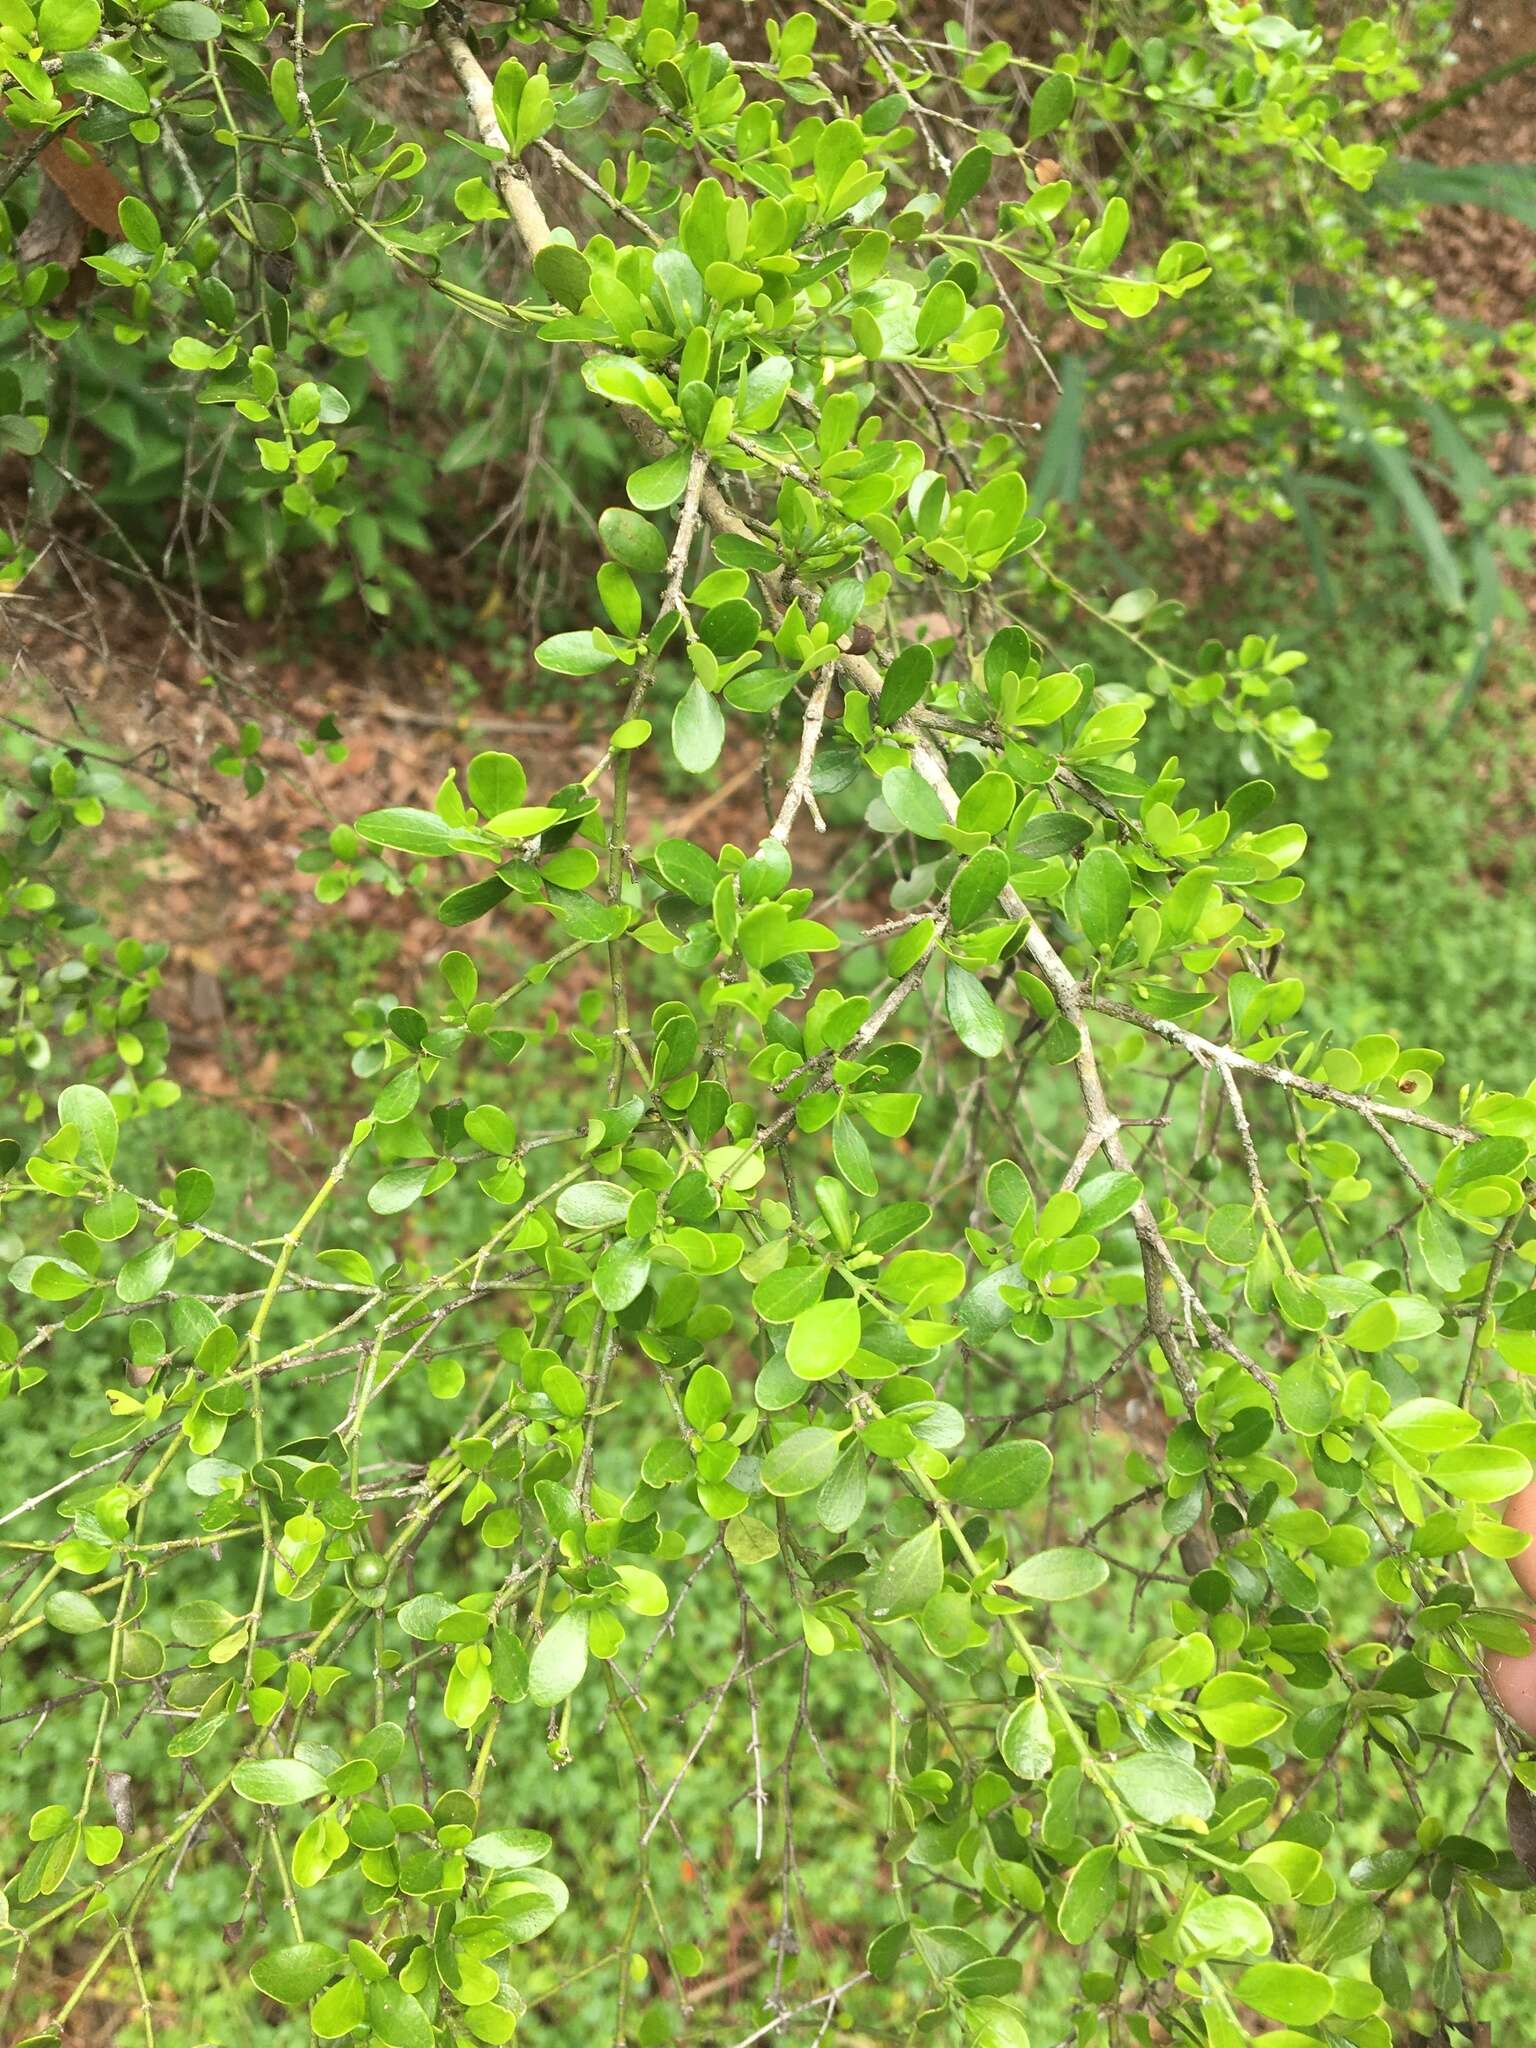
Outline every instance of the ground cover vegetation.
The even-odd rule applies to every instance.
[[[1536,1777],[1533,1190],[1524,728],[1522,427],[1530,322],[1447,307],[1414,254],[1437,197],[1528,223],[1530,179],[1416,156],[1414,139],[1523,68],[1456,69],[1447,10],[1128,0],[1017,32],[890,0],[704,18],[672,0],[485,8],[4,0],[0,428],[15,505],[3,551],[28,695],[6,714],[0,885],[0,1421],[0,1737],[10,1749],[0,1967],[9,2039],[303,2043],[953,2041],[985,2048],[1481,2041],[1528,2006]],[[417,795],[312,819],[289,887],[329,912],[279,989],[253,963],[233,1019],[278,1062],[266,1120],[184,1087],[166,998],[176,942],[123,872],[168,817],[211,834],[210,783],[252,813],[304,762],[346,770],[347,720],[297,717],[279,679],[295,650],[362,633],[379,665],[446,657],[467,732],[486,692],[556,740],[439,746]],[[200,739],[136,743],[44,668],[93,622],[157,638]]]

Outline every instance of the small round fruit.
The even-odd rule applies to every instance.
[[[1504,1510],[1504,1522],[1513,1529],[1522,1531],[1536,1538],[1536,1480],[1509,1499]],[[1516,1581],[1529,1597],[1536,1599],[1536,1539],[1523,1553],[1506,1560]]]
[[[1531,1653],[1516,1655],[1495,1651],[1487,1653],[1485,1668],[1491,1689],[1510,1719],[1528,1735],[1536,1736],[1536,1624],[1524,1623],[1533,1647]]]
[[[372,1553],[364,1553],[353,1560],[350,1570],[353,1583],[361,1588],[371,1589],[382,1585],[386,1575],[385,1560]]]

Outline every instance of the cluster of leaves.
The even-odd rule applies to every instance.
[[[976,141],[952,163],[890,0],[835,15],[890,88],[845,104],[817,62],[815,15],[777,25],[770,65],[739,61],[674,0],[581,18],[515,11],[481,47],[441,4],[413,32],[460,92],[474,160],[453,219],[362,212],[358,177],[409,183],[424,145],[327,131],[304,76],[304,16],[279,55],[257,0],[239,26],[172,0],[188,59],[147,20],[10,64],[28,119],[50,122],[54,77],[149,149],[194,66],[231,159],[230,231],[271,254],[287,239],[244,178],[221,67],[264,90],[351,225],[457,304],[576,354],[587,389],[634,446],[584,623],[539,640],[540,665],[596,698],[620,681],[599,760],[548,792],[509,753],[479,753],[425,805],[371,812],[330,849],[342,871],[399,855],[454,929],[516,916],[546,940],[514,981],[455,947],[428,988],[350,1035],[370,1106],[306,1207],[280,1235],[248,1239],[197,1160],[148,1167],[120,1143],[133,1085],[79,1081],[0,1190],[16,1245],[0,1385],[22,1430],[89,1331],[122,1365],[84,1404],[73,1474],[29,1475],[9,1507],[0,1654],[53,1658],[86,1758],[33,1812],[3,1935],[25,1958],[78,1931],[94,1949],[33,2040],[53,2041],[109,1965],[129,1972],[152,2040],[144,1924],[150,1898],[235,1846],[267,1919],[251,1980],[323,2038],[415,2048],[508,2040],[580,1876],[571,1847],[504,1809],[501,1770],[536,1746],[575,1775],[613,1726],[634,1767],[633,1910],[615,1952],[578,1950],[571,1974],[617,1969],[615,2040],[690,2029],[685,1995],[645,1994],[654,1953],[682,1986],[704,1959],[668,1925],[651,1869],[679,1784],[734,1721],[758,1858],[774,1828],[783,1920],[753,1984],[744,2043],[803,2017],[1002,2048],[1030,2042],[1019,1942],[1076,1951],[1075,2041],[1390,2048],[1394,2020],[1460,2025],[1511,1952],[1502,1899],[1527,1885],[1531,1639],[1497,1568],[1530,1542],[1501,1512],[1533,1483],[1535,1092],[1436,1091],[1440,1054],[1380,1032],[1334,1043],[1277,957],[1305,840],[1254,776],[1208,806],[1139,742],[1149,703],[1031,635],[1019,601],[1044,532],[1012,440],[952,441],[943,407],[969,407],[1029,291],[1091,327],[1140,318],[1202,286],[1206,253],[1182,238],[1128,270],[1129,207]],[[345,516],[342,409],[292,355],[281,300],[231,311],[172,232],[136,200],[110,283],[200,308],[176,358],[237,421],[288,515],[327,527]],[[890,1902],[861,1970],[833,1985],[792,1973],[797,1811],[813,1793],[820,1674],[848,1661],[875,1674],[889,1727],[846,1730],[885,1774],[846,1845]],[[1395,73],[1386,35],[1351,29],[1336,51],[1225,4],[1186,106],[1358,184],[1373,166],[1329,128],[1318,68]],[[758,844],[636,837],[629,802],[637,758],[701,779],[757,741],[770,803]],[[1293,660],[1256,635],[1183,679],[1186,706],[1313,772],[1324,738],[1290,695]],[[591,174],[602,230],[551,229],[533,175],[622,88],[647,125]],[[652,1756],[647,1668],[665,1643],[718,1642],[733,1642],[686,1755],[664,1785]],[[1153,1419],[1106,1516],[1076,1527],[1062,1418],[1137,1403]],[[1517,1850],[1442,1812],[1429,1765],[1500,1737]],[[564,977],[565,1121],[529,1129],[519,1068]],[[863,817],[865,849],[830,887],[797,878],[792,845],[834,797]],[[147,1711],[188,1789],[127,1824],[121,1752]],[[515,305],[455,278],[452,248],[480,227],[516,248],[531,278]],[[1342,1769],[1380,1771],[1406,1816],[1383,1851],[1333,1809]],[[1410,1970],[1383,1902],[1422,1900],[1437,1934],[1430,1968]],[[1076,105],[1069,68],[1041,75],[1028,118],[1037,145]],[[433,1441],[391,1430],[418,1381],[457,1408]],[[1116,1614],[1110,1654],[1085,1657],[1068,1632],[1076,1602]],[[664,741],[648,715],[662,670],[684,682]],[[233,1556],[239,1605],[208,1597],[199,1570]],[[431,1789],[421,1720],[455,1777]]]
[[[58,882],[59,848],[102,823],[108,804],[122,797],[125,782],[115,767],[73,751],[56,751],[23,743],[21,777],[3,791],[4,840],[0,850],[0,1002],[5,1010],[0,1035],[0,1099],[9,1116],[33,1125],[46,1114],[49,1070],[68,1065],[68,1042],[81,1040],[86,1050],[73,1069],[112,1086],[143,1109],[167,1107],[180,1091],[165,1075],[168,1034],[151,1007],[167,947],[126,938],[114,942],[90,907],[70,895]],[[0,1159],[8,1169],[22,1156],[18,1139],[0,1140]]]
[[[66,503],[92,516],[105,554],[193,589],[237,579],[252,613],[302,594],[400,612],[418,634],[441,631],[442,592],[425,595],[433,539],[461,516],[463,472],[504,461],[507,417],[527,407],[535,363],[495,225],[502,210],[462,137],[440,150],[397,77],[415,58],[422,9],[398,0],[372,29],[362,76],[351,24],[317,18],[318,38],[275,33],[270,10],[55,0],[6,20],[4,109],[24,141],[0,189],[30,190],[34,230],[60,192],[75,192],[94,239],[29,235],[17,197],[0,206],[0,331],[16,369],[0,382],[0,443],[32,459],[30,563]],[[1469,523],[1496,545],[1501,532],[1462,489],[1482,430],[1506,413],[1507,365],[1529,360],[1529,329],[1471,337],[1434,312],[1427,283],[1367,261],[1380,233],[1414,215],[1365,197],[1387,154],[1370,116],[1442,59],[1443,25],[1431,7],[1396,29],[1362,16],[1333,36],[1248,3],[1217,8],[1117,6],[1048,63],[946,24],[941,38],[904,28],[894,8],[820,6],[772,27],[772,60],[789,104],[822,118],[839,103],[819,69],[818,36],[851,49],[858,112],[909,189],[889,232],[921,252],[965,252],[998,283],[979,303],[957,263],[918,336],[908,284],[875,269],[872,246],[851,274],[857,346],[869,361],[941,355],[1002,370],[1020,285],[1100,339],[1091,358],[1067,355],[1038,500],[1074,494],[1085,453],[1128,417],[1160,423],[1139,462],[1185,521],[1273,515],[1314,526],[1316,497],[1350,466],[1392,493],[1448,604],[1491,605],[1499,571],[1482,544],[1458,565],[1423,488],[1450,473]],[[632,146],[604,177],[624,224],[671,202],[677,170],[657,105],[750,174],[758,192],[767,134],[741,80],[602,26],[564,32],[543,67],[503,74],[503,123],[514,144],[591,191],[595,124],[622,127]],[[530,477],[507,474],[508,518],[569,530],[587,493],[618,469],[619,449],[564,376],[540,405],[540,519],[529,521]],[[945,431],[987,463],[988,414],[940,400]],[[1172,297],[1186,303],[1177,349],[1122,330]],[[1146,263],[1126,240],[1136,195],[1161,245]],[[1210,447],[1244,452],[1209,478],[1177,458]],[[1206,248],[1218,255],[1216,287],[1184,297],[1205,275]],[[201,649],[209,628],[195,607],[184,628]],[[771,259],[776,245],[758,222],[751,253]]]
[[[348,80],[343,27],[334,23],[300,107],[303,66],[266,49],[273,19],[265,8],[230,14],[178,0],[151,12],[52,2],[39,10],[19,6],[0,28],[6,115],[19,136],[0,193],[29,178],[34,226],[60,201],[76,230],[30,244],[16,193],[0,209],[0,446],[31,459],[31,515],[17,566],[31,570],[42,538],[70,507],[89,511],[105,555],[164,581],[175,622],[195,641],[206,629],[194,610],[200,590],[235,584],[250,615],[355,596],[375,615],[401,608],[419,634],[435,624],[415,570],[433,543],[428,520],[456,516],[468,470],[490,474],[512,437],[505,421],[528,407],[527,362],[500,334],[452,321],[452,302],[423,306],[371,219],[405,219],[422,203],[451,208],[457,166],[403,144]],[[597,423],[582,420],[557,377],[543,512],[564,528],[614,457]],[[310,120],[336,134],[356,157],[337,188],[365,223],[335,239],[300,234],[317,174],[305,137]],[[392,71],[410,47],[411,30],[378,30],[383,70]],[[432,355],[430,382],[410,375],[417,350]],[[295,592],[296,556],[309,572]],[[45,142],[44,172],[28,169]],[[201,198],[189,213],[186,178]]]
[[[1150,350],[1112,329],[1098,346],[1067,357],[1038,469],[1037,500],[1079,501],[1109,447],[1118,468],[1131,461],[1148,496],[1187,528],[1280,520],[1299,527],[1324,599],[1331,599],[1329,513],[1379,518],[1420,556],[1438,604],[1476,625],[1466,692],[1481,680],[1497,618],[1513,604],[1504,587],[1505,556],[1523,551],[1498,512],[1529,488],[1520,474],[1498,475],[1487,459],[1497,434],[1515,424],[1536,341],[1529,318],[1492,328],[1440,310],[1432,281],[1413,267],[1423,198],[1439,191],[1531,219],[1536,193],[1524,174],[1439,186],[1427,165],[1387,152],[1392,128],[1376,107],[1419,85],[1446,61],[1446,11],[1428,6],[1394,28],[1362,15],[1328,43],[1313,23],[1236,7],[1211,10],[1222,37],[1213,53],[1194,10],[1175,10],[1156,36],[1137,35],[1140,8],[1109,9],[1126,33],[1113,44],[1096,34],[1059,58],[1073,76],[1074,123],[1051,147],[1067,162],[1117,152],[1108,189],[1133,193],[1150,180],[1167,226],[1205,243],[1215,274],[1172,347]],[[1281,200],[1264,152],[1284,136],[1294,175]],[[1434,100],[1407,120],[1400,148],[1410,153],[1414,129],[1444,103]],[[1263,119],[1234,118],[1264,80]],[[1301,87],[1293,98],[1272,84],[1275,72]],[[1343,144],[1319,123],[1359,135]]]

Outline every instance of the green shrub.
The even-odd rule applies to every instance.
[[[1387,2047],[1519,2010],[1513,1900],[1532,1873],[1531,1640],[1503,1567],[1525,1581],[1535,1445],[1531,1197],[1536,1095],[1444,1078],[1418,1029],[1341,1031],[1279,955],[1305,841],[1268,772],[1319,782],[1326,742],[1279,628],[1218,637],[1183,668],[1149,648],[1174,618],[1151,590],[1091,601],[1033,512],[1013,441],[984,426],[985,368],[1041,309],[1097,334],[1199,301],[1208,252],[1181,234],[1140,255],[1123,192],[1025,168],[1073,142],[1080,69],[909,37],[886,0],[830,14],[871,76],[844,102],[809,13],[771,24],[763,67],[707,42],[675,0],[569,22],[537,0],[478,45],[455,10],[393,8],[311,69],[304,10],[275,42],[259,0],[226,18],[191,0],[103,27],[97,0],[47,0],[8,89],[12,120],[149,152],[151,195],[122,202],[123,243],[92,259],[119,327],[198,381],[256,508],[327,537],[361,516],[341,438],[354,406],[287,303],[288,260],[324,274],[330,221],[487,326],[566,346],[626,473],[593,522],[602,559],[573,619],[537,619],[537,663],[601,711],[603,758],[552,790],[494,750],[448,767],[431,807],[372,810],[331,851],[346,889],[374,862],[437,897],[449,945],[417,987],[340,1017],[365,1108],[324,1178],[291,1201],[260,1155],[108,1070],[71,1084],[2,1183],[13,1321],[0,1328],[0,1391],[34,1448],[8,1490],[0,1644],[33,1719],[6,1894],[13,2011],[51,2042],[109,1985],[151,2041],[163,1992],[187,1995],[186,1931],[222,1914],[250,1984],[222,1987],[192,2024],[418,2048],[510,2039],[525,2014],[567,2040],[755,2042],[795,2025],[1014,2048],[1031,2040]],[[1363,188],[1384,156],[1346,93],[1407,83],[1396,37],[1368,19],[1335,36],[1218,0],[1157,15],[1167,34],[1094,44],[1113,91],[1171,106],[1179,132]],[[769,815],[753,847],[706,829],[643,840],[630,815],[636,757],[704,792],[727,750],[758,746]],[[596,233],[551,229],[540,191],[597,124]],[[383,113],[370,69],[419,56],[451,74],[463,105]],[[1146,729],[1152,711],[1238,758],[1207,795]],[[831,880],[795,877],[824,804],[860,830]],[[1072,657],[1104,631],[1151,663],[1153,688]],[[48,277],[28,306],[46,341],[74,342]],[[1016,141],[998,80],[1021,69],[1028,93]],[[514,963],[482,930],[542,931]],[[297,157],[327,196],[283,199]],[[260,734],[224,764],[255,781]]]

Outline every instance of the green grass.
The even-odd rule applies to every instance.
[[[1323,610],[1305,588],[1256,572],[1235,591],[1191,614],[1187,644],[1208,633],[1231,646],[1244,630],[1275,634],[1310,655],[1297,680],[1302,707],[1335,733],[1325,781],[1302,781],[1238,738],[1180,725],[1165,711],[1154,715],[1159,738],[1185,762],[1192,799],[1210,803],[1244,776],[1262,773],[1278,787],[1272,818],[1297,818],[1309,833],[1304,897],[1286,911],[1288,968],[1307,980],[1310,1008],[1344,1037],[1381,1029],[1444,1051],[1452,1080],[1479,1075],[1491,1086],[1522,1089],[1536,1070],[1529,1020],[1536,1014],[1536,754],[1536,643],[1507,632],[1476,696],[1455,712],[1475,631],[1436,605],[1411,555],[1366,549],[1355,564],[1354,599],[1336,615]],[[1145,665],[1132,651],[1109,647],[1099,667],[1100,678],[1139,684]],[[1340,565],[1361,549],[1359,538],[1340,535],[1333,546]]]
[[[1484,1069],[1497,1084],[1523,1086],[1532,1064],[1523,1021],[1536,1012],[1536,929],[1529,912],[1536,857],[1521,792],[1536,776],[1536,735],[1523,730],[1519,703],[1533,676],[1528,649],[1505,649],[1460,727],[1446,725],[1466,636],[1436,613],[1399,561],[1369,564],[1366,600],[1345,618],[1318,618],[1283,587],[1254,584],[1190,625],[1232,641],[1241,628],[1280,631],[1313,654],[1303,684],[1307,707],[1337,733],[1327,782],[1295,783],[1219,736],[1178,731],[1164,714],[1166,749],[1182,753],[1195,794],[1208,798],[1246,773],[1269,772],[1280,786],[1276,814],[1299,816],[1313,838],[1287,959],[1309,979],[1316,1008],[1342,1032],[1389,1028],[1448,1051],[1453,1074]],[[771,1806],[761,1861],[756,1854],[739,1700],[723,1717],[673,1806],[680,1834],[658,1858],[657,1897],[675,1941],[698,1941],[705,1961],[695,1994],[726,2042],[751,2030],[758,1973],[727,1982],[739,1964],[762,1960],[778,1926],[781,1835]],[[897,1911],[877,1859],[847,1856],[882,1814],[889,1708],[863,1661],[832,1658],[813,1664],[811,1703],[831,1772],[806,1745],[796,1855],[805,1888],[804,1954],[789,1966],[813,1989],[858,1970],[868,1937]],[[549,1828],[576,1910],[527,1954],[526,1994],[537,1999],[573,1962],[617,1944],[632,1896],[634,1805],[622,1741],[583,1708],[583,1770],[557,1773],[536,1741],[498,1770],[494,1795],[502,1821]],[[337,920],[305,940],[293,972],[277,990],[251,978],[232,987],[231,1018],[245,1041],[279,1054],[278,1094],[310,1104],[329,1127],[358,1105],[339,1032],[350,1003],[389,988],[410,1002],[434,973],[387,934]],[[225,1947],[219,1928],[238,1914],[242,1873],[210,1857],[193,1885],[154,1901],[148,1923],[164,2048],[249,2039],[243,1950]],[[264,1170],[246,1117],[191,1100],[129,1132],[167,1170],[196,1157],[209,1165],[222,1191],[217,1221],[245,1228]],[[705,1616],[650,1669],[648,1731],[662,1782],[681,1764],[703,1719],[685,1710],[732,1662],[734,1615]],[[1053,1435],[1066,1498],[1090,1521],[1123,1493],[1126,1440],[1109,1414],[1102,1428],[1078,1428],[1073,1412]],[[558,2048],[610,2037],[617,1985],[609,1967],[537,2007],[526,2032]],[[1405,1841],[1412,1823],[1389,1771],[1349,1771],[1336,1789],[1350,1840]],[[1038,1925],[1022,1936],[1042,2042],[1071,2029],[1077,1963]],[[527,1129],[564,1122],[570,1047],[532,1045],[517,1070],[517,1114]],[[1480,1735],[1458,1722],[1474,1753],[1435,1756],[1444,1811],[1478,1815],[1468,1829],[1496,1841],[1498,1814],[1476,1810],[1485,1775]],[[1120,1603],[1081,1603],[1067,1630],[1077,1652],[1111,1676],[1123,1667],[1126,1640]],[[184,1793],[159,1754],[164,1731],[146,1720],[127,1759],[145,1815],[162,1817]],[[62,1713],[41,1724],[23,1761],[29,1787],[67,1779],[86,1736]],[[795,1715],[800,1659],[788,1656],[762,1679],[762,1713],[777,1743]],[[641,2040],[664,2042],[678,2011],[674,1991],[655,1978],[633,1987]],[[1497,2030],[1529,2001],[1529,1970],[1482,1985],[1480,2008]],[[466,1177],[424,1211],[424,1225],[448,1242],[459,1237],[475,1195]],[[83,1333],[70,1369],[82,1383],[121,1370],[101,1329]],[[61,1401],[28,1445],[39,1466],[57,1467],[76,1401]],[[1432,1910],[1415,1906],[1396,1929],[1422,1977],[1436,1937]],[[332,1425],[335,1400],[315,1393],[274,1418],[283,1435]],[[422,1687],[423,1737],[441,1775],[451,1741],[434,1688]],[[433,1435],[441,1413],[422,1384],[400,1402],[400,1427]],[[468,1576],[485,1569],[485,1552],[450,1535],[443,1564]],[[267,2012],[263,2038],[297,2048],[304,2028]],[[332,1242],[365,1242],[368,1218],[337,1214]],[[1121,1533],[1128,1554],[1158,1540],[1146,1520],[1128,1519]],[[12,1703],[47,1694],[48,1672],[28,1671]],[[1335,1614],[1341,1636],[1351,1640],[1373,1610],[1363,1599],[1359,1615]],[[1140,680],[1106,652],[1106,679]],[[129,2010],[126,1984],[110,1973],[105,1986]],[[1047,1363],[1034,1353],[1018,1360],[1025,1380]],[[217,1597],[224,1587],[209,1575],[195,1590]],[[1163,1597],[1155,1583],[1143,1595],[1144,1613]],[[306,1932],[327,1935],[321,1908]]]

